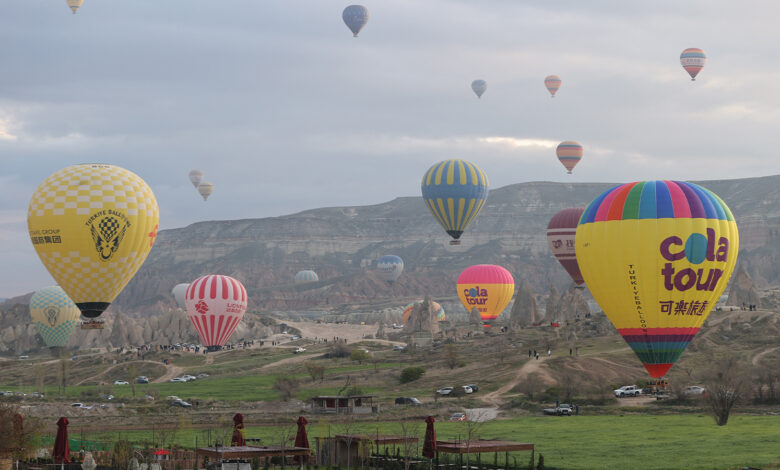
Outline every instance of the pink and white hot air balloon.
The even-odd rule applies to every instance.
[[[239,281],[228,276],[220,275],[205,275],[190,283],[185,295],[185,301],[188,318],[192,321],[201,339],[203,345],[210,351],[219,350],[227,341],[234,331],[241,320],[247,307],[248,297],[245,288]]]

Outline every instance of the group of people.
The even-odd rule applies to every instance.
[[[531,350],[530,348],[528,351],[529,358],[534,357],[537,361],[539,358],[539,354],[536,349]],[[547,357],[551,357],[552,352],[550,348],[548,346],[547,351]]]

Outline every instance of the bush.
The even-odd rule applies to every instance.
[[[328,355],[329,358],[344,358],[349,357],[352,351],[345,343],[341,342],[336,342],[330,344]]]
[[[426,372],[424,368],[420,367],[409,367],[402,370],[401,375],[399,380],[401,384],[408,383],[417,380],[423,376]]]
[[[446,397],[450,397],[455,398],[462,397],[466,395],[466,393],[463,387],[455,386],[452,390]]]

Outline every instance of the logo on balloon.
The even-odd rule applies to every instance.
[[[199,300],[195,306],[195,310],[199,313],[202,314],[206,314],[209,310],[209,308],[206,302],[202,300]]]
[[[44,311],[47,321],[52,328],[56,326],[59,313],[59,308],[51,306],[45,309]]]
[[[727,237],[718,237],[717,244],[715,230],[711,228],[706,228],[707,234],[693,233],[683,242],[682,238],[675,236],[668,237],[661,242],[659,249],[661,256],[668,261],[660,272],[664,277],[664,287],[668,290],[686,291],[694,287],[699,291],[714,291],[724,273],[724,269],[714,268],[700,268],[696,270],[688,268],[677,271],[673,265],[674,262],[684,259],[694,265],[699,265],[705,261],[726,263],[728,257],[729,241]]]
[[[488,293],[486,289],[480,289],[479,286],[473,287],[475,288],[464,289],[464,294],[466,298],[466,302],[470,305],[484,305],[487,300]]]
[[[113,210],[103,210],[94,214],[87,220],[86,225],[90,227],[91,234],[97,251],[102,261],[108,261],[118,249],[130,224],[125,215]]]

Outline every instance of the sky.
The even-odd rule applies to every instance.
[[[68,165],[90,162],[114,163],[138,174],[151,186],[159,203],[161,229],[183,227],[197,221],[271,217],[320,207],[376,204],[404,196],[419,196],[421,175],[433,164],[447,158],[462,158],[477,164],[487,174],[492,188],[528,181],[583,182],[623,182],[646,179],[707,180],[780,174],[780,163],[771,149],[778,148],[780,113],[780,57],[779,3],[768,1],[618,1],[420,0],[365,1],[371,19],[356,39],[340,19],[346,3],[329,0],[223,0],[217,3],[200,0],[87,0],[74,16],[63,0],[26,0],[5,3],[0,20],[0,188],[0,297],[19,295],[53,283],[35,254],[26,230],[26,210],[35,188],[48,175]],[[585,156],[570,176],[555,158],[555,146],[565,139],[582,143]],[[705,49],[709,61],[693,83],[679,64],[679,53],[690,46]],[[187,179],[190,169],[200,169],[216,189],[205,203]],[[552,100],[542,82],[548,74],[558,74],[564,83]],[[480,100],[469,88],[473,79],[486,79],[488,89]]]

